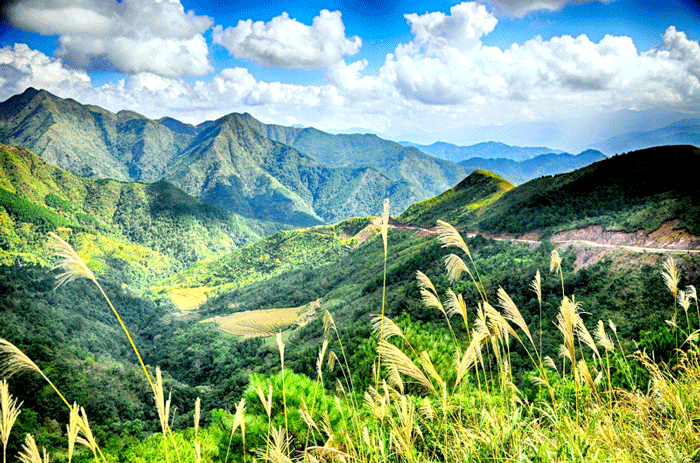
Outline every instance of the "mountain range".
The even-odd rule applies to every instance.
[[[398,209],[404,209],[414,202],[435,195],[456,183],[469,173],[463,167],[431,157],[417,150],[371,136],[332,135],[312,129],[266,126],[248,115],[232,114],[194,126],[169,118],[153,120],[129,111],[112,112],[31,88],[0,104],[0,142],[30,149],[45,160],[74,173],[94,178],[149,182],[167,180],[197,198],[250,218],[303,226],[337,221],[349,217],[373,214],[380,210],[384,198],[389,197]]]

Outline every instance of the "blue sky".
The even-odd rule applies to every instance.
[[[333,131],[359,129],[422,142],[441,140],[456,142],[477,141],[482,128],[547,122],[575,117],[595,118],[597,114],[626,110],[695,115],[700,107],[700,6],[690,1],[486,0],[476,2],[367,0],[228,2],[212,0],[57,0],[35,1],[21,0],[7,5],[0,35],[0,100],[33,86],[112,110],[130,109],[155,118],[169,115],[194,124],[232,112],[249,112],[265,122],[307,125]],[[560,136],[555,147],[570,148]]]

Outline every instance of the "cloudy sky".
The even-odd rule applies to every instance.
[[[695,2],[668,0],[487,0],[459,3],[448,1],[361,0],[224,2],[216,0],[22,0],[5,4],[0,32],[0,101],[31,86],[115,111],[127,108],[153,118],[171,116],[194,124],[232,112],[249,112],[264,122],[308,126],[334,131],[361,129],[394,138],[428,143],[439,139],[459,143],[480,141],[478,133],[493,133],[481,128],[585,117],[622,110],[695,113],[700,109],[700,8]]]

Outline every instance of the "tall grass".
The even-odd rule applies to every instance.
[[[655,362],[644,352],[625,353],[614,322],[594,321],[590,332],[578,301],[566,292],[560,256],[553,251],[550,269],[561,284],[561,300],[554,324],[561,338],[558,360],[542,353],[542,276],[539,271],[529,286],[539,306],[539,344],[516,303],[503,288],[485,287],[476,262],[461,234],[447,223],[439,223],[439,242],[455,251],[444,260],[448,280],[455,283],[465,276],[477,295],[471,302],[450,288],[442,294],[424,273],[416,274],[424,308],[440,312],[449,336],[450,361],[444,362],[417,346],[405,322],[396,322],[386,317],[384,289],[381,310],[372,320],[377,352],[373,371],[355,372],[372,377],[365,392],[353,388],[351,367],[331,313],[324,314],[324,337],[316,363],[316,379],[308,399],[293,396],[294,385],[285,378],[284,342],[277,336],[282,371],[276,392],[271,382],[254,380],[250,393],[262,404],[262,420],[248,413],[246,398],[239,403],[234,416],[219,423],[225,429],[223,450],[217,459],[211,452],[202,452],[201,444],[209,431],[199,428],[199,399],[188,452],[182,452],[182,440],[169,428],[170,398],[166,398],[160,369],[156,369],[156,382],[150,382],[161,425],[161,456],[151,460],[179,461],[360,462],[372,463],[445,461],[450,462],[637,462],[700,461],[700,354],[688,315],[686,339],[677,351],[672,366]],[[67,433],[69,462],[77,442],[90,450],[93,460],[109,462],[92,435],[85,410],[68,401],[37,365],[4,339],[0,344],[3,360],[2,377],[24,368],[42,375],[70,409]],[[673,299],[676,312],[679,304],[687,314],[697,297],[693,288],[679,289],[679,270],[673,261],[666,261],[661,272]],[[66,243],[62,241],[60,285],[82,276],[99,285],[94,276]],[[20,409],[3,379],[0,383],[0,400],[3,450]],[[529,378],[536,393],[520,390],[531,386],[515,381],[512,366],[515,347],[525,353],[530,362]],[[20,461],[47,462],[49,455],[39,450],[32,436],[27,434]],[[342,370],[334,391],[324,387],[324,370],[337,366]],[[102,291],[128,337],[148,379],[150,375],[114,306]],[[246,448],[246,427],[259,430],[256,439],[264,444]],[[647,371],[650,383],[636,383],[631,370],[636,366]],[[243,447],[232,453],[232,439],[240,429]],[[388,218],[384,218],[382,232],[386,263]],[[615,385],[614,374],[625,376],[627,389]],[[331,336],[342,353],[340,357],[331,348]],[[332,419],[328,407],[329,402],[341,419]]]

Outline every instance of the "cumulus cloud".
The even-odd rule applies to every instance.
[[[60,59],[50,58],[41,52],[31,49],[25,44],[17,44],[0,48],[0,95],[5,99],[15,94],[20,93],[30,86],[46,89],[50,91],[64,94],[73,97],[83,94],[92,89],[91,80],[87,73],[81,70],[67,69]]]
[[[89,70],[106,68],[130,74],[149,72],[170,77],[206,75],[214,70],[208,59],[208,47],[202,33],[211,27],[212,22],[210,18],[185,11],[179,0],[124,0],[120,2],[97,0],[48,0],[38,1],[22,0],[7,8],[8,19],[15,26],[47,35],[59,35],[60,48],[54,54],[75,67]]]
[[[430,47],[452,47],[462,50],[468,50],[480,44],[480,38],[493,31],[497,23],[497,19],[487,11],[483,5],[465,2],[451,7],[449,15],[439,12],[433,12],[420,15],[414,13],[403,15],[411,26],[411,30],[415,37],[415,42],[420,45]]]
[[[220,26],[214,27],[213,42],[223,46],[236,57],[250,59],[264,66],[292,69],[294,68],[309,69],[329,67],[342,59],[343,55],[352,55],[358,52],[361,46],[361,39],[356,36],[350,39],[345,37],[345,28],[339,11],[322,10],[314,19],[311,27],[291,18],[286,12],[266,23],[260,21],[240,20],[236,26],[224,29]]]
[[[533,11],[538,11],[542,10],[551,11],[558,11],[568,4],[580,4],[589,3],[595,1],[599,1],[603,3],[610,3],[616,0],[489,0],[496,10],[514,16],[521,17]]]

